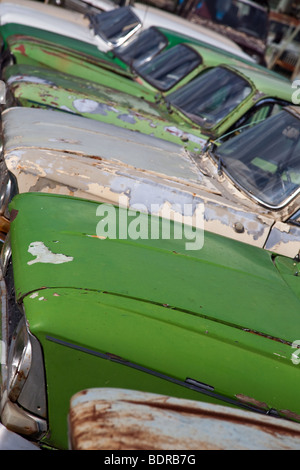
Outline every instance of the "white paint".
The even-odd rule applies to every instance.
[[[39,294],[37,293],[32,293],[34,294],[30,295],[30,298],[34,299],[34,298],[38,297]]]
[[[31,265],[37,263],[44,263],[59,264],[68,262],[73,261],[73,257],[70,257],[63,254],[59,254],[53,253],[49,250],[49,248],[45,246],[43,242],[37,241],[33,242],[29,245],[28,252],[37,257],[35,259],[30,261],[26,264]]]
[[[10,84],[16,82],[24,82],[22,81],[38,84],[47,84],[52,86],[56,85],[54,83],[48,80],[33,76],[23,75],[14,75],[7,79],[7,84]]]

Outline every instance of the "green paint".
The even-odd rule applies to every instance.
[[[11,227],[11,242],[13,259],[15,287],[19,302],[23,302],[31,331],[40,341],[44,350],[48,394],[50,437],[44,440],[48,444],[63,448],[67,448],[67,416],[71,396],[80,390],[91,387],[116,387],[140,390],[199,400],[217,402],[199,393],[126,365],[126,361],[181,381],[191,378],[213,386],[218,394],[234,400],[237,394],[247,396],[278,410],[287,410],[300,415],[298,395],[300,367],[291,362],[292,342],[300,338],[299,319],[299,278],[294,275],[298,267],[292,260],[277,256],[274,261],[267,251],[209,233],[205,233],[203,249],[196,251],[187,251],[183,240],[175,239],[141,240],[96,238],[96,228],[100,218],[95,214],[99,204],[82,199],[38,193],[27,193],[15,197],[10,207],[18,211]],[[30,244],[36,241],[43,242],[52,252],[66,255],[74,260],[61,264],[41,263],[27,264],[35,258],[28,250]],[[53,341],[48,337],[95,352],[90,354]],[[124,209],[116,209],[116,223],[129,213]],[[120,356],[122,364],[107,359],[107,355]]]

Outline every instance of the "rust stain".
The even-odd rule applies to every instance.
[[[254,413],[237,414],[226,410],[221,411],[221,407],[206,409],[198,404],[188,405],[188,401],[183,400],[182,406],[179,401],[164,396],[147,399],[146,395],[144,399],[124,399],[118,401],[103,399],[91,400],[78,404],[70,408],[70,424],[72,444],[72,448],[76,450],[135,450],[182,449],[188,450],[197,449],[205,450],[226,448],[226,438],[216,439],[204,438],[199,432],[199,436],[187,437],[181,423],[188,423],[190,418],[199,418],[199,427],[202,420],[210,424],[212,430],[224,425],[233,431],[236,436],[248,429],[264,434],[264,443],[272,447],[277,440],[284,439],[300,439],[300,428],[286,426],[286,421],[265,417],[259,417]],[[166,417],[172,414],[175,419],[170,427],[164,427]],[[256,400],[240,395],[244,398],[258,404]],[[179,426],[180,432],[174,432],[173,426]],[[290,448],[287,443],[282,442],[281,447]],[[155,422],[159,424],[159,433],[154,426]],[[86,395],[89,391],[83,390],[79,395]]]
[[[26,57],[25,47],[22,43],[20,46],[16,47],[15,46],[15,50],[21,51],[20,52],[21,54]]]
[[[253,398],[246,396],[242,394],[235,394],[236,398],[242,402],[245,403],[251,404],[260,409],[269,409],[269,407],[266,403],[262,402],[259,401]]]

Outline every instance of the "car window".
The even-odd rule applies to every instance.
[[[160,31],[153,27],[149,28],[140,32],[135,36],[124,44],[120,46],[113,49],[113,53],[128,65],[133,65],[137,67],[150,60],[164,49],[168,44],[168,40]]]
[[[99,36],[108,43],[113,45],[115,47],[120,45],[140,29],[142,25],[139,19],[129,7],[123,7],[96,14],[94,13],[87,13],[87,16],[90,22],[90,27],[93,31],[95,35]]]
[[[148,62],[140,66],[135,66],[133,67],[137,74],[139,75],[156,88],[162,91],[167,91],[181,80],[202,63],[202,57],[194,50],[188,46],[183,44],[179,44],[160,54]]]
[[[287,221],[290,223],[294,225],[296,225],[300,227],[300,210],[299,210]]]
[[[200,0],[197,5],[195,12],[199,16],[211,21],[228,26],[245,33],[262,39],[266,38],[268,31],[268,15],[267,10],[256,4],[235,0]]]
[[[299,119],[286,110],[282,111],[220,145],[215,153],[223,161],[225,171],[246,191],[262,203],[271,207],[279,207],[283,205],[300,190],[300,163],[299,159],[300,145],[300,130]]]
[[[215,67],[203,72],[190,82],[172,93],[167,97],[169,103],[177,108],[194,122],[204,128],[209,129],[215,127],[220,121],[226,117],[248,97],[252,90],[251,84],[234,72],[228,69],[221,67]]]

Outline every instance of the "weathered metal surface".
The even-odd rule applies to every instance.
[[[75,450],[238,450],[300,450],[300,425],[296,423],[291,423],[267,416],[262,416],[252,413],[210,404],[129,390],[107,389],[89,389],[81,392],[72,397],[70,405],[69,422],[69,429],[70,449]]]
[[[62,16],[60,16],[60,10],[54,7],[49,10],[47,5],[40,5],[37,9],[33,8],[34,1],[32,7],[20,5],[13,3],[0,2],[0,24],[16,23],[43,29],[78,39],[79,38],[83,41],[93,44],[95,44],[95,38],[89,28],[89,20],[80,14],[75,12],[70,16],[70,20],[67,19],[69,16],[62,12]],[[79,21],[75,21],[77,17]]]
[[[205,229],[231,238],[289,256],[294,257],[299,252],[298,229],[283,222],[296,211],[300,204],[299,197],[283,210],[272,212],[254,202],[244,195],[227,179],[219,176],[215,165],[207,157],[196,161],[184,149],[171,143],[120,128],[116,130],[113,126],[70,115],[65,115],[45,110],[21,108],[13,108],[3,112],[3,141],[4,155],[8,169],[17,177],[20,192],[38,191],[76,196],[103,202],[109,202],[131,208],[141,205],[150,214],[157,210],[156,203],[161,207],[169,206],[173,208],[174,213],[182,213],[184,203],[195,207],[199,204],[204,204]],[[274,225],[274,233],[270,232],[275,222],[282,223],[280,232]]]
[[[245,120],[248,112],[256,112],[258,106],[263,105],[263,100],[275,100],[279,105],[276,109],[280,109],[280,104],[291,102],[290,86],[289,82],[247,67],[222,65],[230,73],[236,74],[244,79],[252,91],[236,106],[208,129],[189,113],[184,110],[180,111],[175,105],[170,107],[164,100],[157,103],[148,102],[146,92],[151,92],[145,89],[145,99],[134,95],[57,71],[25,64],[8,66],[4,71],[3,78],[8,84],[8,94],[14,102],[24,107],[36,107],[53,109],[78,115],[150,135],[182,145],[192,152],[200,152],[209,138],[216,139],[239,126]],[[191,83],[187,83],[179,89],[183,92]],[[211,73],[219,74],[216,68]],[[9,99],[6,106],[10,106]],[[202,79],[200,74],[197,79]]]

